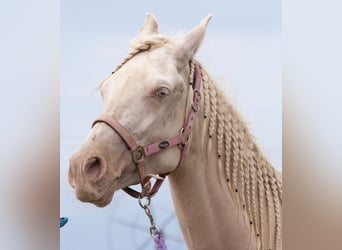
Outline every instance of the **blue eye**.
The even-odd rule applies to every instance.
[[[165,97],[169,95],[170,91],[169,89],[165,87],[163,87],[159,88],[158,90],[156,90],[155,94],[156,96],[161,98]]]

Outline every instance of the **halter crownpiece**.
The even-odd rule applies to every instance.
[[[199,65],[195,63],[195,72],[192,85],[193,93],[193,101],[191,107],[187,115],[183,126],[180,130],[180,133],[172,137],[144,146],[138,145],[131,135],[114,117],[104,114],[102,114],[93,122],[92,127],[96,124],[100,122],[107,124],[110,127],[122,138],[128,148],[131,152],[133,161],[134,161],[138,169],[142,191],[139,192],[129,187],[123,188],[124,191],[135,198],[150,197],[157,193],[165,178],[170,173],[155,175],[146,173],[144,158],[167,149],[178,144],[181,151],[181,156],[178,164],[176,168],[177,169],[186,156],[188,148],[188,143],[196,116],[196,113],[200,110],[201,92],[200,94],[201,82],[201,74]],[[151,184],[150,178],[155,178],[156,180],[153,186]]]

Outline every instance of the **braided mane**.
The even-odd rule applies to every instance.
[[[202,77],[204,100],[204,106],[202,110],[204,118],[208,120],[208,131],[209,137],[208,150],[215,146],[219,164],[224,166],[227,184],[233,198],[236,199],[237,204],[241,204],[241,209],[246,211],[250,222],[251,228],[256,234],[260,242],[261,249],[279,249],[281,241],[281,220],[282,186],[281,177],[266,158],[253,137],[249,132],[246,125],[238,113],[209,76],[200,63]],[[135,39],[129,49],[128,54],[115,69],[112,74],[118,70],[128,61],[140,52],[151,50],[158,48],[170,42],[172,40],[160,35],[155,35],[146,37]],[[190,60],[190,80],[193,80],[194,68],[194,62]],[[275,221],[275,227],[274,232],[272,229]],[[103,83],[98,87],[100,89]]]
[[[280,245],[281,233],[281,217],[282,187],[281,178],[272,166],[256,143],[255,139],[249,132],[245,123],[232,105],[228,102],[226,98],[206,72],[201,65],[202,78],[203,80],[204,104],[203,115],[205,119],[209,119],[208,132],[210,140],[216,139],[216,150],[219,164],[223,164],[226,176],[227,184],[230,189],[231,193],[237,193],[232,196],[238,198],[243,210],[246,208],[250,223],[261,241],[262,249],[266,249],[265,242],[268,242],[268,249],[274,249],[275,244],[277,249]],[[274,219],[276,224],[275,231],[275,241],[271,230]],[[214,144],[209,142],[207,147],[213,147]],[[265,223],[269,224],[265,232]]]

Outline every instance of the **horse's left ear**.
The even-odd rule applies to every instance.
[[[185,56],[187,60],[193,58],[203,39],[206,31],[207,25],[210,20],[212,16],[213,15],[209,15],[203,19],[202,20],[199,25],[192,30],[191,31],[181,38],[179,42],[177,42],[177,46],[181,53]]]

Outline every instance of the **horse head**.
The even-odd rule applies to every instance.
[[[179,134],[191,104],[194,93],[190,87],[193,58],[203,39],[210,16],[203,19],[197,27],[185,34],[172,39],[159,34],[157,21],[152,15],[148,14],[140,31],[133,41],[127,56],[114,72],[104,79],[99,88],[104,103],[102,113],[108,117],[113,117],[125,130],[138,145],[144,146]],[[122,136],[105,122],[96,122],[78,151],[71,157],[68,177],[70,185],[74,188],[78,199],[85,202],[90,202],[101,207],[108,205],[111,201],[115,191],[141,182],[141,176],[137,168],[131,152]],[[154,176],[170,173],[176,169],[180,161],[181,151],[178,146],[174,146],[161,151],[144,159],[144,170],[148,176]]]

